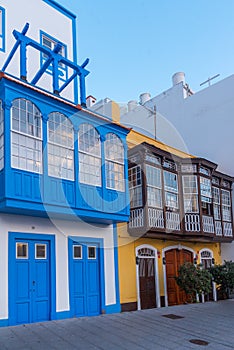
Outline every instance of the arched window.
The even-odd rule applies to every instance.
[[[38,173],[42,173],[42,125],[41,114],[38,108],[31,101],[21,98],[13,100],[12,104],[11,113],[11,167],[29,171]]]
[[[82,183],[88,184],[96,186],[101,186],[101,147],[100,136],[96,129],[91,125],[87,123],[84,123],[80,125],[78,136],[79,142],[79,181]]]
[[[211,267],[213,262],[213,255],[212,251],[211,251],[207,249],[204,249],[200,251],[200,260],[202,265],[204,269],[207,269]]]
[[[124,172],[124,148],[122,142],[118,136],[113,133],[108,133],[106,137],[105,144],[105,158],[106,180],[106,187],[112,189],[120,191],[125,191]]]
[[[49,176],[61,178],[69,180],[74,180],[74,133],[73,126],[70,120],[64,115],[58,112],[54,112],[49,114],[48,127],[48,172]]]
[[[4,112],[2,106],[2,100],[0,100],[0,169],[1,171],[4,167]]]

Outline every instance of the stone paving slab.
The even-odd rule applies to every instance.
[[[75,318],[71,319],[0,328],[0,350],[88,350],[155,350],[159,349],[166,350],[202,349],[215,350],[227,350],[234,349],[234,299],[216,302],[209,302],[202,304],[192,304],[176,306],[164,308],[121,313],[94,317]],[[191,339],[196,339],[208,342],[208,345],[197,345],[190,342]],[[174,316],[182,316],[178,319]]]

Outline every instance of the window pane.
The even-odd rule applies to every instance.
[[[105,146],[105,159],[106,181],[106,187],[112,189],[120,191],[125,191],[124,167],[124,148],[122,142],[117,135],[113,133],[109,133],[106,135]]]
[[[160,189],[155,188],[147,186],[147,193],[148,205],[154,207],[162,208],[162,190]]]
[[[82,151],[89,154],[98,156],[99,157],[101,156],[100,137],[99,133],[97,131],[92,125],[84,123],[80,125],[79,132],[79,151]]]
[[[76,259],[81,259],[82,257],[82,246],[78,245],[74,245],[73,248],[73,258]]]
[[[91,259],[96,259],[96,247],[88,247],[88,258]]]
[[[42,173],[42,143],[41,130],[42,126],[41,115],[38,109],[32,102],[25,99],[15,99],[12,104],[11,115],[11,131],[11,163],[12,167],[20,168],[20,169],[34,172],[38,173]]]
[[[36,259],[46,259],[46,244],[36,244],[35,247],[36,252],[34,253],[36,253],[35,256]]]
[[[108,133],[106,137],[105,144],[105,155],[106,159],[114,161],[121,163],[124,163],[124,150],[122,142],[118,136],[113,133]]]
[[[16,258],[19,259],[27,259],[28,257],[28,243],[18,243],[17,241],[16,246]]]
[[[66,116],[58,112],[54,112],[49,115],[48,126],[48,171],[50,176],[52,176],[69,180],[74,180],[74,135],[73,126],[70,120]]]
[[[204,178],[205,177],[200,177],[200,186],[201,196],[202,201],[211,203],[212,194],[211,189],[211,183],[210,179]]]
[[[178,208],[178,195],[170,192],[165,192],[165,203],[167,207],[174,208]]]
[[[166,171],[164,171],[164,184],[165,190],[172,192],[176,192],[177,194],[178,190],[177,175],[173,173]]]
[[[161,183],[161,170],[162,169],[158,168],[148,165],[146,165],[146,171],[147,185],[153,186],[159,188],[161,188],[162,184]]]
[[[188,175],[182,177],[184,198],[184,207],[185,213],[192,212],[190,213],[197,212],[198,212],[198,205],[197,186],[197,177],[194,175]]]

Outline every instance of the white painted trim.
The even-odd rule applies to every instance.
[[[212,281],[212,288],[213,298],[216,303],[217,300],[217,296],[216,283]],[[207,248],[204,248],[200,250],[199,253],[199,259],[201,264],[201,254],[203,251],[207,251],[211,253],[211,259],[215,258],[214,257],[213,252],[211,249]]]
[[[150,245],[144,244],[139,246],[135,248],[135,254],[136,258],[144,259],[144,257],[139,257],[138,255],[138,251],[143,248],[147,248],[153,250],[155,254],[155,256],[151,257],[146,257],[154,259],[155,275],[155,285],[156,303],[156,307],[159,308],[161,307],[160,294],[158,272],[158,250],[152,246]],[[139,277],[139,264],[136,264],[136,276],[137,296],[137,309],[140,310],[141,310],[140,292]]]
[[[199,257],[201,261],[201,253],[205,251],[207,251],[211,253],[211,258],[213,258],[213,251],[211,249],[207,248],[204,248],[200,250],[199,253]]]
[[[187,250],[193,253],[193,260],[196,256],[196,252],[191,248],[180,244],[177,245],[169,246],[162,249],[162,259],[164,258],[165,260],[165,252],[175,249],[182,250],[182,249]],[[167,286],[166,269],[166,264],[164,265],[163,263],[163,269],[164,287],[164,293],[165,307],[168,307],[168,299]]]

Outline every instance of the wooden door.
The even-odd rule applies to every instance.
[[[155,259],[153,258],[140,258],[139,261],[139,275],[140,295],[141,309],[146,309],[155,308],[156,306],[156,301],[155,280]]]
[[[178,275],[178,270],[181,265],[185,262],[193,262],[193,256],[192,252],[189,251],[184,249],[179,250],[177,249],[173,249],[168,251],[167,251],[165,255],[166,261],[166,269],[167,289],[168,301],[168,305],[175,305],[182,304],[187,301],[186,300],[186,296],[184,292],[180,290],[180,289],[177,284],[174,277]]]

